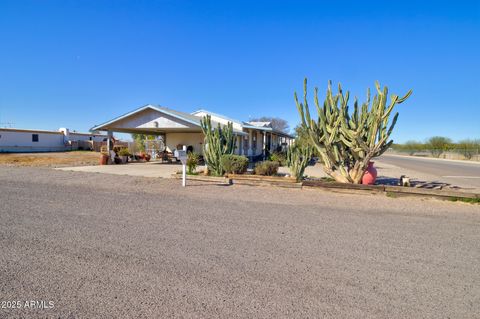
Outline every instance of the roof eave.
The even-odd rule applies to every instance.
[[[199,123],[190,120],[180,116],[159,108],[156,106],[151,104],[147,104],[135,110],[120,116],[102,124],[95,126],[90,129],[90,131],[108,131],[108,127],[105,127],[108,125],[115,122],[123,119],[134,114],[142,111],[149,108],[154,110],[168,115],[186,122],[196,126],[200,127]]]

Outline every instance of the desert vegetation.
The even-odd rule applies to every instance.
[[[230,122],[226,125],[222,127],[219,123],[216,129],[212,127],[210,114],[201,119],[201,126],[204,136],[203,154],[207,168],[210,174],[217,176],[222,176],[225,171],[222,165],[221,160],[223,155],[232,155],[235,149],[235,138],[233,132],[233,124]]]
[[[455,153],[468,160],[476,156],[480,155],[480,139],[466,139],[455,142],[450,138],[441,136],[434,136],[423,142],[412,140],[399,144],[392,144],[392,150],[410,155],[417,155],[430,156],[438,158],[447,153]]]
[[[311,116],[307,97],[307,78],[304,83],[304,101],[299,103],[296,92],[294,96],[301,121],[300,133],[306,137],[310,145],[314,146],[321,158],[326,173],[338,182],[360,184],[371,159],[384,153],[393,143],[390,137],[399,115],[398,111],[391,119],[392,111],[397,104],[401,104],[411,95],[412,91],[407,92],[403,97],[393,94],[388,102],[388,89],[385,85],[382,89],[378,82],[375,83],[376,92],[371,103],[370,96],[370,90],[367,90],[367,100],[360,105],[356,97],[353,104],[353,112],[349,112],[349,91],[344,92],[339,83],[337,93],[333,94],[331,82],[329,82],[324,102],[320,103],[318,97],[318,87],[314,91],[314,101],[317,111],[317,116]]]

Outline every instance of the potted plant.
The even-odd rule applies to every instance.
[[[103,152],[101,152],[101,154],[99,164],[102,165],[107,165],[108,163],[108,161],[109,157],[107,153]]]
[[[128,161],[129,156],[132,156],[127,148],[123,148],[118,151],[118,155],[120,158],[123,164],[126,164]]]

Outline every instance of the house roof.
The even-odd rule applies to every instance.
[[[287,133],[272,128],[271,126],[271,122],[245,122],[236,120],[220,114],[216,113],[204,109],[200,109],[196,111],[191,114],[197,114],[203,112],[209,114],[213,116],[216,116],[225,120],[239,124],[242,128],[250,129],[254,129],[271,132],[281,136],[292,138],[294,138],[293,136]]]
[[[271,124],[271,122],[259,121],[249,121],[251,122],[246,122],[246,123],[254,126],[263,127],[272,127]]]
[[[97,125],[90,129],[92,131],[104,130],[108,130],[108,126],[111,124],[126,118],[147,109],[151,109],[168,115],[186,122],[198,127],[200,130],[200,123],[201,117],[196,116],[188,113],[175,110],[159,105],[148,104],[122,115],[102,124]],[[240,135],[246,135],[246,133],[234,129],[234,133]],[[212,126],[216,127],[219,123],[212,121]]]
[[[231,122],[234,123],[236,123],[240,125],[243,125],[243,122],[235,119],[230,118],[224,115],[216,113],[204,109],[200,109],[196,111],[191,113],[193,115],[203,112],[204,113],[206,113],[210,115],[218,117]]]
[[[0,131],[18,132],[33,133],[38,133],[55,134],[59,134],[63,135],[63,132],[59,131],[40,130],[34,129],[28,129],[10,128],[0,128]]]

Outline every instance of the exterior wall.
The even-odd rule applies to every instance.
[[[9,130],[4,130],[0,129],[0,152],[33,152],[56,151],[65,151],[65,144],[64,135],[60,132],[23,131]],[[32,134],[38,134],[38,142],[32,142]]]
[[[41,131],[14,129],[0,129],[0,152],[38,152],[61,151],[67,151],[77,149],[79,145],[77,141],[90,141],[91,136],[93,142],[102,142],[108,136],[100,134],[69,133],[67,129],[62,129],[58,132],[52,131]],[[38,135],[38,142],[33,142],[32,137],[33,133]]]
[[[187,146],[192,145],[195,152],[203,155],[203,149],[204,137],[203,133],[166,133],[166,147],[167,151],[172,152],[177,149],[177,145],[185,145]],[[236,138],[235,149],[234,154],[241,155],[247,155],[242,152],[243,150],[243,141],[241,144],[240,142],[243,138],[243,136],[237,136]],[[262,155],[262,147],[260,143],[255,155]],[[259,138],[261,139],[261,134]]]
[[[203,133],[166,133],[166,147],[167,151],[172,152],[177,149],[178,144],[189,146],[193,146],[193,151],[200,154],[203,154],[203,147],[204,137]]]
[[[160,127],[161,128],[184,129],[189,129],[196,128],[191,123],[185,122],[179,119],[152,109],[146,109],[141,112],[135,114],[118,121],[115,125],[115,128],[119,128],[126,129],[136,128],[140,129],[142,128],[153,129]]]
[[[95,142],[103,142],[107,137],[107,135],[95,134],[89,135],[91,134],[79,134],[74,132],[70,132],[68,136],[68,140],[73,141],[89,141],[91,140]]]

